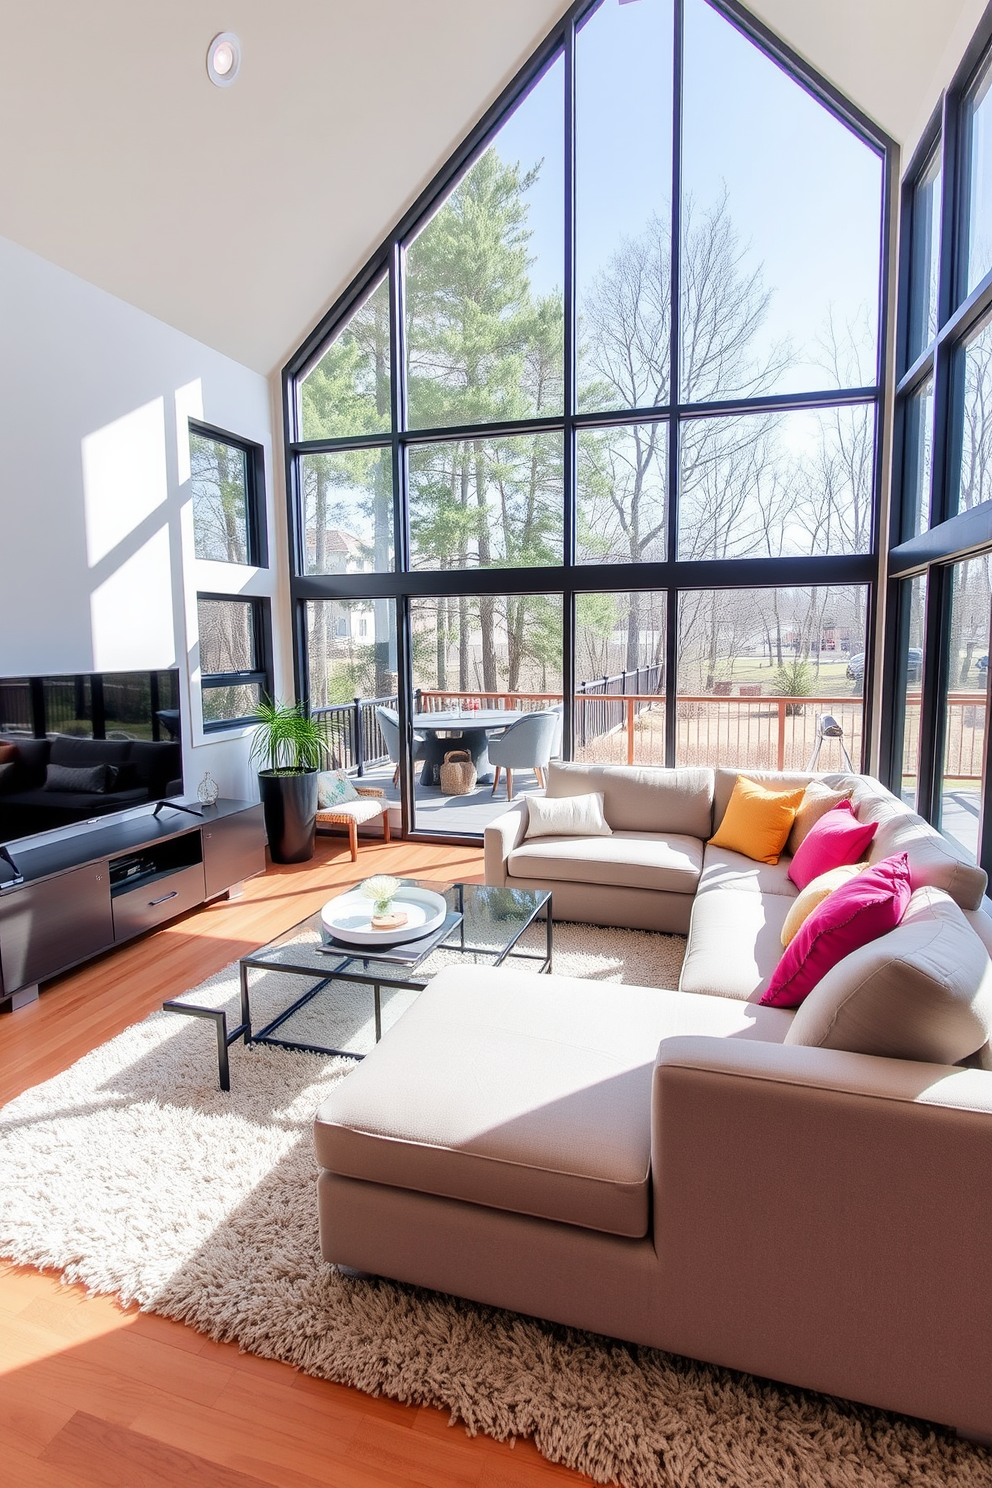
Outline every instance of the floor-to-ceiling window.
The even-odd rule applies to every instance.
[[[492,713],[490,737],[503,739],[517,712],[558,712],[556,745],[566,757],[659,763],[806,764],[819,745],[821,768],[863,758],[875,583],[888,141],[738,7],[693,0],[575,5],[285,369],[299,680],[330,720],[372,698],[398,716],[406,826],[456,831],[429,797],[440,747],[424,714],[477,701]]]
[[[891,784],[987,869],[992,867],[992,832],[988,825],[988,667],[992,605],[992,179],[992,25],[984,23],[938,109],[907,172],[903,188],[893,542],[889,560],[891,605],[887,639],[891,684],[887,760]]]

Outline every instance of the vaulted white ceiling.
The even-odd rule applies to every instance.
[[[49,0],[43,6],[0,1],[0,233],[267,375],[279,366],[565,9],[563,0],[368,0],[124,0]],[[753,11],[903,144],[915,139],[980,15],[982,0],[757,0]],[[245,55],[235,86],[219,90],[207,80],[204,59],[210,37],[225,29],[239,34]]]

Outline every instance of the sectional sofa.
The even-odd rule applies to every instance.
[[[992,1223],[992,1076],[987,1039],[992,1023],[992,926],[981,910],[986,876],[870,777],[819,777],[851,789],[856,816],[878,822],[871,860],[907,851],[915,890],[902,924],[832,969],[796,1013],[756,1002],[781,952],[780,931],[794,894],[786,856],[770,866],[707,844],[728,804],[737,772],[640,770],[564,765],[550,769],[549,796],[602,792],[612,837],[525,839],[526,802],[513,806],[486,833],[486,880],[510,888],[538,883],[553,890],[556,918],[689,932],[680,988],[632,987],[461,966],[445,969],[321,1108],[315,1123],[321,1241],[326,1260],[933,1420],[979,1438],[992,1438],[992,1298],[988,1284]],[[811,776],[758,776],[767,783],[806,784]]]

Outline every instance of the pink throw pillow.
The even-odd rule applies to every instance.
[[[799,1006],[829,970],[849,954],[897,927],[912,895],[908,859],[905,853],[884,859],[832,892],[804,922],[784,953],[759,1004],[790,1009]]]
[[[788,877],[802,890],[817,877],[838,867],[857,863],[864,857],[877,829],[877,823],[861,823],[854,816],[850,802],[845,800],[829,810],[816,821],[800,845],[789,866]]]

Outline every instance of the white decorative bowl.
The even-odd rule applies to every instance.
[[[399,929],[379,930],[372,928],[371,919],[374,912],[374,901],[359,891],[352,891],[328,901],[320,910],[324,931],[335,940],[362,946],[387,946],[425,937],[442,924],[448,911],[448,906],[442,895],[426,889],[411,886],[400,888],[392,902],[392,909],[406,911],[408,918],[407,923]]]

